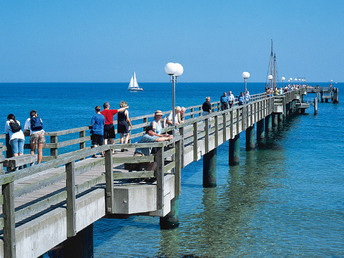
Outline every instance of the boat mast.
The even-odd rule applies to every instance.
[[[269,74],[273,75],[273,41],[271,38],[271,73]],[[271,89],[273,89],[273,79],[271,79],[270,84]]]
[[[274,73],[273,78],[274,76],[273,80],[274,78],[274,90],[276,90],[276,53],[274,53]]]

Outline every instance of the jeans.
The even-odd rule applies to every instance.
[[[17,139],[10,140],[10,146],[11,144],[13,154],[17,154],[25,152],[24,151],[24,140],[22,139],[15,138]]]

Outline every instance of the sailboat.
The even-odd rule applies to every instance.
[[[137,82],[136,75],[135,71],[132,77],[131,76],[130,82],[128,87],[128,91],[143,91],[143,88],[140,88]]]

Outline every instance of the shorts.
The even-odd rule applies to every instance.
[[[104,137],[103,135],[93,134],[91,136],[92,143],[93,147],[94,145],[98,145],[100,146],[104,144]]]
[[[24,152],[24,141],[23,139],[15,138],[17,139],[10,140],[10,144],[12,149],[13,154],[19,154],[19,153],[23,154]]]
[[[45,143],[45,139],[44,132],[39,132],[31,134],[30,139],[30,145],[33,146],[31,145],[37,146],[37,145]]]
[[[114,126],[115,125],[111,124],[106,125],[105,123],[104,128],[104,139],[111,139],[115,138],[115,135]]]

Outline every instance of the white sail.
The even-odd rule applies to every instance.
[[[131,78],[128,88],[129,91],[142,91],[143,89],[139,87],[138,83],[137,82],[136,75],[135,71],[133,75]]]
[[[134,79],[133,81],[133,75],[130,80],[130,82],[128,88],[129,89],[130,89],[134,87],[134,82],[133,84]]]
[[[139,88],[139,85],[138,85],[136,77],[136,73],[134,71],[133,80],[133,87]]]

